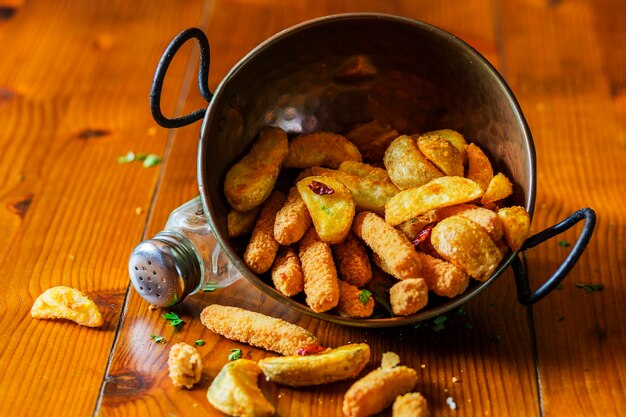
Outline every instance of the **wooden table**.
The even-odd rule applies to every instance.
[[[190,416],[221,415],[206,401],[206,389],[233,348],[242,348],[244,357],[258,360],[268,353],[212,335],[197,319],[203,307],[214,302],[237,305],[289,320],[310,329],[329,346],[364,340],[372,346],[372,369],[384,351],[393,350],[420,374],[417,389],[427,397],[433,416],[623,416],[626,399],[626,284],[624,280],[626,219],[626,25],[626,6],[619,0],[550,0],[360,1],[184,0],[86,1],[0,0],[0,307],[0,416]],[[534,136],[538,159],[538,193],[532,231],[543,230],[581,207],[592,206],[599,215],[594,239],[561,288],[531,308],[519,305],[511,272],[464,306],[465,317],[450,316],[444,331],[408,328],[369,330],[345,328],[293,313],[243,281],[228,289],[194,296],[175,310],[187,323],[176,332],[129,287],[127,260],[134,245],[161,230],[171,210],[197,194],[195,163],[199,124],[172,132],[156,126],[149,113],[148,92],[157,60],[172,37],[186,27],[197,26],[205,30],[212,44],[211,89],[251,48],[282,29],[316,16],[353,11],[376,11],[420,19],[454,33],[475,47],[500,70],[519,100]],[[28,312],[36,296],[55,284],[79,288],[94,298],[104,315],[105,326],[96,330],[66,322],[33,320]],[[289,389],[265,383],[261,385],[281,416],[340,416],[345,382],[314,389]],[[195,86],[197,51],[187,44],[170,69],[163,97],[166,114],[180,114],[205,105]],[[201,384],[189,392],[174,387],[167,375],[167,353],[172,343],[206,340],[200,350],[205,368]],[[534,286],[542,282],[569,252],[556,239],[527,254]],[[164,163],[152,168],[116,162],[129,151],[162,154]],[[576,283],[603,284],[605,290],[586,294]],[[557,239],[573,243],[578,233],[574,230]],[[149,335],[162,335],[168,343],[156,344]],[[453,411],[445,401],[450,396],[459,407]]]

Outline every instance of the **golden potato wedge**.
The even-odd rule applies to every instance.
[[[218,410],[230,416],[253,417],[266,417],[274,415],[275,409],[272,405],[264,396],[257,384],[257,377],[262,372],[256,362],[244,359],[239,359],[225,364],[211,384],[207,392],[207,397],[210,404]]]
[[[386,184],[379,181],[364,178],[341,171],[318,167],[313,167],[312,170],[313,175],[330,177],[339,181],[345,185],[350,191],[356,206],[356,211],[371,211],[381,215],[384,215],[385,205],[388,200],[400,191],[395,185],[391,184],[392,188]]]
[[[423,214],[433,209],[469,202],[478,198],[484,193],[478,184],[471,180],[466,178],[454,176],[447,176],[432,180],[426,184],[421,186],[404,190],[399,193],[388,201],[385,208],[385,220],[390,224],[394,226]]]
[[[318,354],[301,356],[297,355],[291,356],[265,358],[259,361],[259,366],[267,378],[274,383],[295,387],[318,385],[355,377],[362,371],[369,361],[370,357],[370,349],[368,345],[363,343],[355,343],[328,350]]]
[[[486,190],[493,176],[493,169],[489,160],[482,150],[476,144],[470,143],[467,148],[468,156],[468,170],[467,177],[479,184],[482,189]]]
[[[496,269],[502,259],[502,254],[492,239],[479,225],[468,219],[460,216],[453,216],[440,221],[433,229],[431,235],[431,242],[434,248],[440,256],[479,281],[486,281]]]
[[[385,185],[395,190],[399,189],[392,182],[386,169],[377,167],[364,163],[352,161],[345,161],[340,166],[338,170],[363,178],[381,182],[387,184]]]
[[[467,142],[462,134],[456,131],[449,129],[442,129],[425,133],[424,135],[437,135],[446,139],[458,150],[461,155],[464,166],[467,162]]]
[[[408,136],[404,135],[397,138],[390,144],[385,153],[384,158],[384,164],[393,183],[400,189],[406,189],[420,186],[430,181],[443,175],[422,153],[418,148],[414,140]]]
[[[387,148],[392,141],[399,136],[398,132],[390,126],[378,120],[374,120],[370,122],[358,125],[345,135],[346,137],[357,146],[364,160],[375,162],[381,161]]]
[[[530,228],[530,217],[527,211],[523,207],[517,206],[513,206],[500,209],[497,214],[503,223],[504,237],[507,244],[514,252],[520,249],[527,238]]]
[[[244,212],[260,206],[270,194],[274,187],[283,161],[287,155],[288,147],[288,141],[286,133],[280,128],[265,126],[261,130],[251,150],[227,172],[224,184],[225,195],[230,205],[236,210]]]
[[[496,201],[502,200],[513,194],[513,188],[511,183],[505,175],[501,173],[499,173],[492,178],[487,187],[485,192],[481,198],[481,203],[484,204],[490,203]]]
[[[260,209],[259,207],[243,212],[235,210],[230,211],[227,216],[227,228],[229,237],[236,237],[244,235],[252,231],[258,214]]]
[[[443,220],[445,218],[450,217],[455,215],[459,215],[473,221],[482,227],[490,236],[494,242],[502,238],[503,232],[502,223],[495,211],[490,210],[486,208],[477,206],[472,204],[461,204],[442,208],[436,210],[437,221]]]
[[[328,243],[339,243],[345,239],[350,229],[355,212],[355,204],[350,191],[345,185],[336,179],[324,176],[312,176],[299,181],[297,185],[298,190],[310,213],[316,232],[321,240]]]
[[[427,159],[431,162],[441,171],[446,175],[453,176],[464,176],[464,171],[463,158],[461,154],[455,146],[450,141],[443,137],[435,134],[420,135],[417,139],[417,144],[419,149]]]
[[[66,319],[74,322],[80,325],[90,327],[99,327],[103,325],[103,318],[96,304],[87,296],[79,290],[65,286],[57,286],[48,289],[36,299],[31,309],[31,317],[39,319]]]
[[[326,132],[316,132],[298,136],[289,143],[289,150],[284,162],[284,167],[295,168],[304,168],[316,166],[325,166],[330,168],[337,169],[343,161],[347,160],[361,162],[361,154],[355,145],[343,136],[337,134]]]

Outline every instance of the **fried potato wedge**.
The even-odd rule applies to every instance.
[[[363,178],[382,182],[393,189],[398,189],[392,182],[386,169],[373,166],[369,164],[352,161],[345,161],[340,165],[339,170]]]
[[[482,227],[490,236],[495,243],[503,237],[503,230],[502,223],[495,211],[490,210],[486,208],[470,204],[461,204],[437,209],[436,212],[437,221],[443,220],[445,218],[450,217],[455,215],[459,215],[473,221]]]
[[[497,213],[503,224],[504,238],[508,246],[514,251],[516,251],[520,249],[527,238],[530,228],[530,217],[527,211],[523,207],[517,206],[513,206],[500,209]]]
[[[355,377],[362,371],[369,361],[370,357],[370,347],[365,343],[348,344],[335,349],[330,349],[318,354],[301,356],[270,357],[259,361],[259,366],[267,378],[274,383],[295,387],[319,385]]]
[[[436,135],[442,137],[446,139],[458,150],[461,155],[464,166],[467,162],[467,142],[462,134],[456,131],[449,129],[442,129],[439,130],[428,132],[422,135]]]
[[[445,177],[437,178],[419,187],[411,188],[402,191],[388,201],[385,208],[385,220],[390,224],[394,226],[423,214],[433,209],[469,202],[478,198],[484,193],[478,184],[471,180],[466,178],[455,176],[447,176]]]
[[[468,170],[467,177],[479,184],[482,189],[486,190],[493,177],[493,169],[488,158],[480,148],[472,143],[467,146],[468,158]]]
[[[427,159],[433,163],[437,168],[449,176],[463,176],[464,172],[463,157],[457,148],[447,139],[441,136],[434,134],[421,135],[417,139],[417,144],[419,149]]]
[[[242,212],[235,210],[230,211],[227,216],[227,228],[229,237],[236,237],[244,235],[252,231],[254,226],[260,209],[258,207],[251,210]]]
[[[312,167],[313,175],[331,177],[341,182],[349,189],[356,206],[356,211],[371,211],[381,215],[384,215],[385,205],[388,200],[400,191],[392,182],[390,185],[380,181],[361,177],[338,170],[329,169],[318,167]]]
[[[272,405],[264,396],[257,384],[257,377],[262,372],[256,362],[244,359],[239,359],[228,363],[222,368],[211,384],[207,392],[207,397],[210,404],[218,410],[230,416],[255,417],[266,417],[274,415],[275,409]]]
[[[479,281],[486,281],[496,269],[503,257],[497,246],[483,228],[469,219],[457,215],[441,220],[433,229],[431,235],[431,243],[440,256]]]
[[[333,178],[322,176],[311,176],[302,180],[297,183],[297,187],[300,194],[310,213],[316,232],[321,240],[328,243],[339,243],[345,239],[350,229],[355,212],[355,204],[350,191],[343,183]]]
[[[511,183],[507,177],[503,173],[499,173],[492,178],[487,187],[485,192],[481,198],[481,203],[485,204],[505,199],[506,198],[513,194],[513,188]]]
[[[316,132],[298,136],[289,143],[289,150],[284,162],[284,167],[295,168],[304,168],[316,166],[325,166],[330,168],[337,169],[343,161],[354,161],[361,162],[361,155],[357,147],[344,136],[327,132]]]
[[[96,304],[87,296],[79,290],[65,286],[57,286],[48,289],[36,299],[31,309],[31,317],[39,319],[66,319],[74,322],[80,325],[90,327],[101,327],[103,324],[103,318]]]
[[[396,186],[401,189],[406,189],[420,186],[430,181],[443,175],[422,153],[418,148],[413,138],[404,135],[397,138],[390,144],[385,153],[383,161],[386,168],[391,179]]]
[[[378,120],[374,120],[370,122],[358,125],[345,135],[346,137],[357,146],[364,160],[371,161],[381,161],[387,148],[392,141],[399,136],[398,132],[390,126]]]
[[[270,194],[274,187],[282,164],[288,152],[288,141],[286,133],[280,128],[265,126],[261,130],[251,150],[227,172],[224,184],[225,195],[230,205],[236,210],[244,212],[260,206]]]

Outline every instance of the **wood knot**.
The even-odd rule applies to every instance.
[[[130,397],[138,397],[154,383],[151,378],[144,374],[127,372],[121,374],[110,376],[105,380],[104,391],[104,397],[106,401],[114,403]]]
[[[86,140],[98,138],[109,135],[110,131],[102,129],[86,129],[77,134],[80,139]]]
[[[4,101],[8,101],[15,97],[16,93],[12,90],[7,88],[0,87],[0,103]]]
[[[0,21],[7,20],[11,19],[16,13],[17,9],[16,7],[8,6],[0,6]]]
[[[8,204],[8,208],[12,213],[17,214],[20,218],[24,218],[31,205],[33,198],[33,194],[27,195],[20,198]]]

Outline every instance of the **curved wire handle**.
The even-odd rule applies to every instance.
[[[584,208],[577,211],[561,222],[534,235],[526,240],[520,250],[522,256],[515,256],[512,266],[515,277],[519,302],[525,305],[530,305],[535,303],[556,288],[574,266],[582,254],[589,242],[595,226],[596,218],[595,212],[590,208]],[[557,269],[552,276],[545,281],[540,287],[533,292],[530,289],[525,256],[522,252],[536,246],[569,229],[579,222],[584,219],[585,224],[581,233],[577,241],[564,261]]]
[[[189,114],[176,118],[171,119],[164,116],[161,109],[161,97],[165,76],[172,60],[182,45],[190,39],[195,38],[198,42],[200,49],[200,63],[198,79],[198,84],[202,97],[209,103],[213,95],[208,87],[208,72],[210,64],[210,48],[208,40],[203,31],[197,28],[190,28],[183,31],[174,38],[168,46],[162,56],[156,70],[150,94],[150,107],[153,118],[160,126],[167,128],[176,128],[188,125],[203,118],[207,108],[199,109]]]

